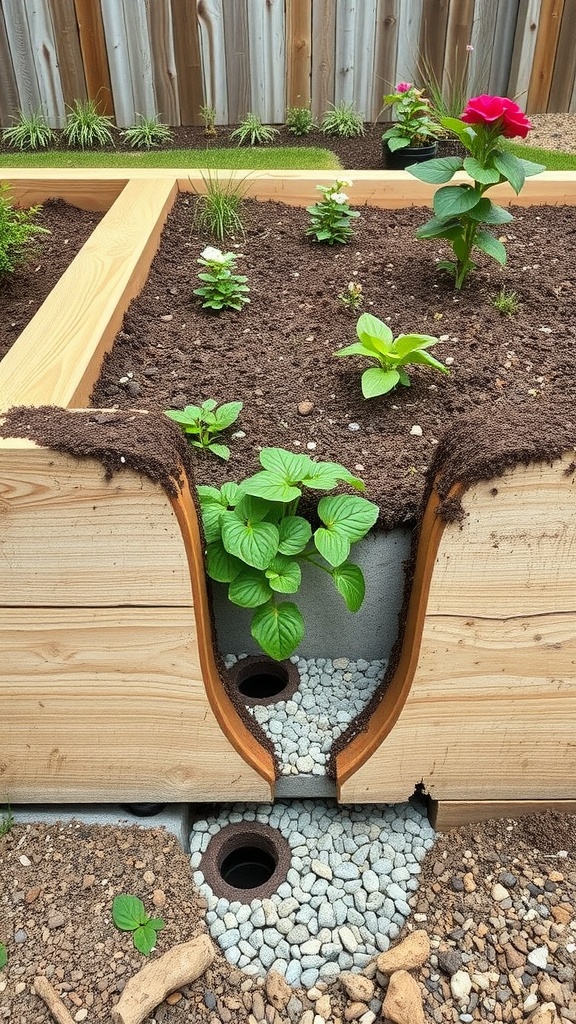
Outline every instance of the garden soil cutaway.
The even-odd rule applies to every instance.
[[[24,266],[0,282],[0,299],[2,306],[2,320],[0,324],[0,359],[4,356],[39,308],[101,219],[103,214],[80,209],[60,200],[49,200],[44,203],[35,223],[49,230],[50,234],[35,236],[34,251]]]

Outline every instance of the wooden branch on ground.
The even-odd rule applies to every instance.
[[[113,1024],[138,1024],[173,991],[194,981],[201,976],[212,962],[215,955],[215,948],[208,935],[201,935],[195,939],[175,946],[161,957],[148,964],[128,981],[117,1004],[112,1011],[111,1017]]]
[[[63,1002],[47,978],[43,976],[37,976],[34,981],[34,989],[37,995],[44,1001],[57,1024],[74,1024],[73,1019]]]

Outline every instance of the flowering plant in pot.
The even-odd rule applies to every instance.
[[[453,275],[456,289],[461,289],[468,275],[476,267],[470,255],[475,247],[503,265],[506,261],[506,251],[502,241],[485,228],[509,223],[513,218],[508,210],[492,202],[484,193],[493,186],[507,181],[518,195],[527,177],[542,172],[545,166],[518,157],[505,148],[502,140],[518,136],[525,138],[532,125],[519,106],[508,98],[483,94],[469,100],[460,118],[440,117],[440,124],[458,138],[469,155],[463,157],[451,156],[432,160],[425,164],[415,163],[407,167],[408,172],[426,182],[441,184],[450,182],[456,172],[464,170],[473,181],[443,186],[435,192],[433,203],[434,216],[416,231],[417,237],[423,239],[446,238],[452,246],[455,259],[441,261],[437,266]]]
[[[404,169],[408,164],[418,161],[431,159],[436,155],[438,134],[441,130],[437,122],[433,119],[430,101],[426,98],[422,89],[418,89],[411,83],[401,82],[396,87],[395,92],[384,96],[384,104],[394,109],[396,120],[394,124],[384,132],[382,137],[384,162],[389,167]]]

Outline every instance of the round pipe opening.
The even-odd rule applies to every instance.
[[[249,706],[266,705],[289,699],[295,692],[299,684],[299,676],[296,666],[289,661],[276,662],[263,656],[255,656],[239,660],[229,671],[229,678],[243,703]]]
[[[265,898],[271,896],[286,878],[291,860],[291,852],[288,842],[281,833],[267,825],[256,822],[240,822],[225,826],[210,841],[201,861],[200,869],[215,895],[224,897],[231,901],[250,902],[256,898]]]

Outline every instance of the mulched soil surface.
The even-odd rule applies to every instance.
[[[529,433],[552,412],[554,401],[570,407],[576,392],[576,330],[573,313],[576,254],[576,212],[570,207],[515,208],[515,220],[505,227],[509,261],[503,270],[480,256],[479,268],[461,294],[454,291],[448,278],[435,270],[435,261],[448,254],[443,244],[416,242],[413,229],[429,215],[424,209],[386,210],[363,207],[349,245],[322,246],[305,238],[306,210],[246,200],[246,238],[228,245],[242,254],[238,268],[249,277],[251,303],[240,312],[226,311],[216,316],[201,309],[191,290],[196,286],[197,258],[210,239],[193,231],[194,197],[181,195],[168,222],[146,286],[130,308],[92,396],[94,405],[163,409],[183,406],[212,396],[219,402],[241,399],[245,404],[236,428],[246,435],[229,441],[233,453],[228,464],[194,451],[197,481],[219,485],[226,479],[239,479],[257,470],[259,446],[271,445],[309,453],[313,458],[339,461],[365,479],[367,496],[381,506],[380,525],[386,529],[415,519],[437,443],[460,415],[484,409],[488,419],[504,419],[512,409],[521,447],[523,416]],[[414,331],[441,337],[434,355],[451,366],[449,377],[424,367],[410,367],[411,386],[366,402],[362,396],[359,377],[368,364],[356,357],[338,360],[331,353],[354,340],[356,319],[337,298],[351,280],[362,283],[365,309],[388,321],[395,335]],[[502,286],[517,293],[520,310],[512,317],[503,317],[490,301]],[[303,401],[311,411],[301,416]]]
[[[441,836],[424,861],[420,889],[410,900],[415,915],[401,935],[416,927],[428,931],[432,948],[431,960],[414,974],[421,985],[427,1022],[455,1021],[468,1008],[472,1020],[513,1022],[526,1019],[522,1004],[534,992],[537,1002],[556,1001],[561,1023],[576,1020],[574,989],[574,943],[576,939],[576,817],[551,813],[518,821],[505,820],[464,827]],[[166,924],[152,958],[203,932],[206,905],[193,886],[188,861],[175,839],[161,829],[101,827],[73,823],[56,825],[19,825],[0,840],[0,940],[7,945],[9,963],[0,974],[0,1020],[16,1024],[49,1024],[50,1013],[33,991],[33,978],[41,973],[49,978],[77,1022],[108,1021],[125,983],[147,962],[133,947],[131,936],[115,929],[110,918],[113,897],[125,892],[140,896],[150,913],[162,916]],[[272,1020],[274,1024],[295,1024],[314,1020],[311,1011],[320,993],[296,991],[287,1008],[266,1017],[267,998],[262,984],[231,968],[219,950],[211,967],[197,982],[180,990],[144,1019],[159,1024],[225,1024]],[[463,1008],[450,992],[450,977],[459,968],[475,976],[472,991]],[[342,1021],[347,1000],[338,982],[329,988],[331,1013],[323,1019],[332,1024]],[[376,1016],[387,982],[370,964],[364,972],[375,981]],[[529,951],[544,946],[548,949],[548,965],[542,970],[528,962]],[[497,882],[510,893],[510,903],[492,889]]]
[[[0,300],[2,311],[0,323],[0,359],[4,356],[16,339],[26,326],[101,219],[103,214],[79,209],[59,200],[48,200],[42,205],[42,209],[35,222],[49,230],[51,234],[35,236],[34,250],[26,264],[9,277],[0,280]]]

